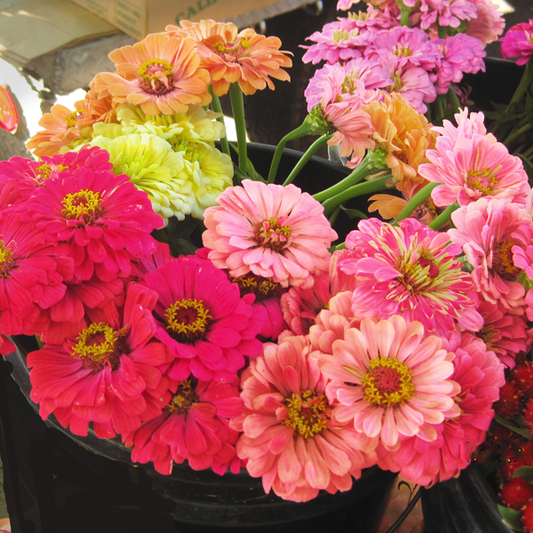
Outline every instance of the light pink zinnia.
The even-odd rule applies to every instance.
[[[178,381],[187,380],[190,374],[206,382],[212,379],[231,381],[237,371],[245,366],[245,356],[259,356],[262,345],[256,337],[262,325],[253,320],[253,295],[249,294],[241,298],[238,286],[228,279],[226,273],[215,267],[210,261],[192,256],[182,256],[168,262],[160,268],[145,275],[142,282],[160,296],[153,312],[159,323],[158,337],[168,346],[174,357],[168,376]]]
[[[68,242],[70,249],[70,255],[74,260],[76,268],[75,275],[78,280],[89,280],[95,272],[99,278],[105,281],[111,281],[118,276],[125,277],[130,276],[132,269],[131,260],[156,250],[155,239],[149,234],[155,229],[163,226],[162,218],[154,212],[150,200],[144,191],[137,190],[126,175],[115,176],[112,171],[97,171],[87,168],[82,168],[77,175],[60,180],[48,180],[44,186],[37,189],[27,203],[27,210],[23,216],[45,230],[48,240],[52,242]]]
[[[440,129],[441,136],[437,138],[435,149],[427,150],[426,155],[430,163],[421,164],[418,169],[421,176],[432,182],[443,183],[432,190],[432,198],[437,206],[448,206],[457,201],[460,205],[466,205],[482,197],[491,197],[504,199],[524,206],[529,190],[528,178],[520,158],[509,153],[505,145],[499,142],[491,135],[475,134],[464,136],[459,133],[449,136],[449,126],[446,130]]]
[[[283,186],[244,179],[241,186],[227,188],[216,200],[220,205],[206,209],[204,223],[207,229],[203,234],[203,245],[210,249],[208,257],[219,268],[228,269],[232,277],[239,277],[250,272],[281,284],[284,288],[290,285],[308,288],[314,284],[313,276],[318,276],[328,270],[330,254],[328,249],[337,235],[324,215],[321,204],[292,184]]]
[[[132,461],[142,463],[153,462],[156,470],[165,475],[170,475],[174,463],[182,464],[186,459],[192,470],[203,470],[211,467],[217,473],[221,475],[230,467],[234,473],[238,473],[241,465],[236,455],[234,444],[237,440],[239,434],[228,426],[228,419],[240,416],[242,409],[242,404],[237,387],[229,383],[199,381],[192,378],[179,382],[172,397],[159,416],[146,422],[134,432],[123,435],[123,440],[128,447],[132,447]]]
[[[280,497],[294,501],[308,501],[315,497],[321,489],[332,493],[349,490],[352,485],[352,476],[360,477],[362,468],[370,466],[375,460],[371,443],[365,436],[346,424],[335,423],[331,418],[332,407],[325,396],[326,381],[319,370],[316,358],[309,355],[309,342],[305,336],[288,336],[279,344],[266,344],[262,356],[253,360],[243,374],[241,383],[244,412],[242,423],[234,423],[243,432],[236,445],[239,458],[246,460],[246,467],[251,477],[262,477],[263,489],[268,493],[271,489]]]
[[[482,294],[483,298],[493,303],[499,302],[508,308],[523,306],[525,291],[523,285],[515,280],[522,270],[513,263],[513,250],[519,247],[520,242],[514,235],[520,230],[533,234],[533,223],[530,216],[516,204],[501,200],[482,198],[455,211],[451,216],[455,228],[449,229],[448,234],[454,243],[461,245],[468,261],[472,267],[472,278],[478,291]]]
[[[52,412],[62,425],[78,435],[87,435],[90,421],[98,438],[111,438],[117,434],[134,431],[145,421],[159,415],[170,399],[169,381],[162,375],[172,358],[165,345],[156,339],[157,326],[151,312],[157,300],[157,295],[145,287],[133,284],[129,286],[124,308],[108,307],[108,322],[93,323],[79,332],[78,336],[67,341],[62,345],[45,344],[43,348],[28,354],[27,363],[31,369],[30,378],[32,384],[31,399],[40,404],[40,415],[45,420]]]
[[[404,316],[408,321],[421,321],[428,332],[436,331],[443,334],[454,330],[457,322],[471,331],[476,331],[482,326],[482,318],[476,310],[477,297],[469,273],[463,271],[463,264],[454,257],[461,252],[461,246],[450,243],[450,238],[444,233],[438,233],[415,219],[404,219],[397,228],[374,218],[359,221],[358,229],[347,235],[346,245],[354,254],[338,263],[344,272],[355,276],[356,287],[353,293],[354,316],[386,318],[396,314]]]
[[[503,33],[505,26],[505,20],[497,5],[491,0],[471,0],[475,7],[476,11],[476,16],[472,18],[467,22],[466,29],[466,34],[480,40],[484,46],[497,40],[499,36]]]
[[[457,385],[449,379],[453,371],[452,355],[440,347],[442,343],[439,337],[427,334],[421,322],[407,322],[400,316],[396,315],[386,320],[372,319],[363,319],[358,328],[352,327],[344,331],[344,338],[332,343],[333,355],[323,354],[319,356],[321,369],[325,376],[332,380],[326,387],[328,399],[342,404],[334,408],[333,419],[342,424],[353,423],[355,429],[372,439],[377,439],[389,450],[395,449],[401,436],[416,436],[422,431],[426,440],[434,440],[437,435],[428,425],[441,423],[447,413],[455,409],[453,397],[457,391]],[[459,414],[459,407],[454,410]]]
[[[460,386],[460,390],[454,397],[455,407],[460,409],[460,416],[455,411],[446,414],[446,419],[436,427],[438,438],[430,442],[416,436],[400,438],[399,450],[389,451],[379,448],[380,459],[378,464],[383,468],[398,472],[404,478],[414,483],[426,486],[457,476],[461,470],[468,466],[473,452],[484,440],[486,432],[494,415],[492,404],[499,399],[499,390],[505,381],[503,365],[492,351],[487,350],[484,343],[469,334],[463,334],[461,345],[454,350],[455,357],[453,359],[454,372],[451,378]]]

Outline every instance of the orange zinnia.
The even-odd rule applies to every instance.
[[[230,23],[223,24],[210,20],[205,20],[198,23],[182,22],[181,27],[167,26],[167,30],[173,35],[188,35],[197,41],[197,48],[202,60],[202,66],[208,70],[211,75],[213,90],[218,97],[227,93],[231,83],[238,83],[243,93],[249,95],[268,86],[272,91],[275,87],[270,77],[288,82],[291,78],[281,67],[292,67],[292,61],[286,54],[291,52],[280,51],[281,41],[276,37],[267,37],[258,34],[251,28],[238,32],[238,28]]]
[[[127,103],[139,106],[143,112],[150,115],[186,113],[190,104],[205,105],[210,103],[211,97],[208,91],[209,73],[201,67],[198,53],[193,39],[185,37],[160,34],[152,34],[132,46],[125,46],[110,53],[109,57],[116,65],[116,73],[99,73],[94,79],[91,86],[100,99],[105,98],[109,93],[112,97],[114,104]]]
[[[374,130],[373,137],[379,147],[387,153],[386,164],[390,168],[398,190],[402,191],[407,188],[427,181],[418,174],[419,165],[426,162],[426,150],[435,147],[436,133],[432,131],[426,118],[409,105],[401,95],[394,93],[390,96],[386,95],[383,102],[374,101],[361,107],[370,117]]]

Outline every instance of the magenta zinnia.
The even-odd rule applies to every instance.
[[[27,360],[32,386],[31,399],[40,404],[40,415],[45,420],[52,412],[62,425],[78,435],[87,435],[90,421],[97,436],[101,438],[111,438],[116,434],[134,431],[145,421],[158,416],[170,398],[168,379],[163,377],[163,372],[168,366],[171,357],[165,345],[156,339],[157,326],[151,312],[157,300],[157,295],[145,287],[134,284],[129,286],[124,308],[107,307],[108,322],[92,323],[62,345],[46,344],[42,349],[29,353]]]
[[[210,261],[191,256],[171,260],[155,271],[147,273],[142,282],[160,295],[154,313],[160,324],[158,336],[170,349],[175,358],[169,372],[171,379],[184,380],[191,374],[197,378],[206,381],[213,379],[231,381],[237,371],[245,366],[245,356],[257,356],[261,350],[261,342],[255,338],[262,325],[255,320],[252,305],[254,297],[251,293],[241,298],[238,285],[230,281],[225,273],[213,266]]]
[[[325,395],[326,380],[319,370],[316,358],[309,355],[309,343],[307,338],[302,336],[287,337],[278,344],[266,343],[262,356],[253,360],[242,376],[242,397],[244,404],[244,415],[242,421],[242,434],[237,443],[237,452],[240,458],[247,460],[246,467],[252,477],[262,477],[263,489],[268,493],[271,489],[282,498],[294,501],[307,501],[317,496],[319,490],[324,489],[331,493],[349,490],[352,485],[352,476],[360,477],[362,469],[374,463],[375,457],[368,439],[352,427],[334,422],[331,418],[332,408]]]
[[[95,272],[103,281],[111,281],[118,276],[125,277],[131,274],[131,262],[133,258],[155,251],[155,240],[149,233],[163,224],[162,218],[154,212],[146,193],[137,190],[126,175],[115,176],[112,171],[94,171],[90,169],[81,169],[77,175],[60,180],[49,180],[44,186],[37,189],[27,203],[27,212],[24,216],[36,223],[38,228],[43,228],[51,242],[68,242],[70,249],[70,255],[74,260],[76,267],[75,275],[78,280],[89,280]]]
[[[444,233],[438,233],[414,219],[402,220],[396,228],[377,219],[368,219],[360,222],[357,230],[351,232],[346,239],[347,248],[353,251],[353,255],[339,263],[342,271],[355,276],[356,287],[353,293],[354,316],[367,317],[379,316],[385,318],[398,314],[410,321],[421,321],[427,331],[443,333],[454,330],[457,322],[471,331],[477,331],[482,325],[481,315],[475,310],[476,296],[469,274],[462,271],[462,263],[454,257],[461,252],[460,246],[450,243],[450,238]]]
[[[313,277],[328,271],[330,255],[328,249],[337,235],[324,215],[321,204],[293,185],[284,186],[244,180],[241,186],[227,188],[217,200],[220,205],[205,210],[205,221],[206,230],[203,235],[203,244],[210,249],[209,258],[217,267],[229,270],[232,277],[238,277],[251,272],[262,277],[269,278],[285,287],[289,285],[309,287],[314,283]]]

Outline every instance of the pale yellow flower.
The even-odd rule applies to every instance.
[[[182,221],[191,211],[192,183],[186,171],[183,154],[174,151],[169,143],[157,135],[141,134],[122,135],[115,137],[101,135],[93,139],[90,144],[108,151],[115,174],[127,174],[136,188],[145,191],[152,203],[155,212],[163,217],[167,226],[169,217],[175,216]],[[112,131],[110,127],[106,131],[107,135],[112,135]]]

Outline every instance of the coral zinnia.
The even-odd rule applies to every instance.
[[[287,81],[291,78],[281,67],[292,67],[292,60],[287,56],[288,52],[280,51],[281,42],[277,37],[260,35],[250,28],[238,32],[238,27],[230,23],[218,24],[213,21],[201,21],[197,23],[183,23],[181,28],[170,26],[166,28],[172,30],[171,34],[178,34],[189,35],[197,41],[197,48],[202,60],[202,67],[208,70],[211,76],[213,91],[218,97],[227,93],[231,83],[237,83],[244,94],[249,95],[253,94],[258,90],[263,90],[267,85],[272,90],[276,87],[270,78]]]
[[[114,437],[116,433],[135,431],[143,421],[158,416],[170,399],[169,382],[163,375],[163,371],[169,364],[171,357],[165,345],[155,338],[157,327],[151,313],[158,296],[145,287],[132,283],[128,289],[124,308],[108,307],[109,322],[93,323],[79,332],[78,336],[60,345],[45,344],[43,348],[28,354],[27,363],[31,370],[30,375],[33,401],[40,403],[40,415],[45,420],[52,411],[60,423],[78,435],[86,435],[91,421],[96,434],[100,439]]]
[[[122,436],[127,446],[132,447],[132,461],[146,463],[152,460],[157,471],[170,476],[173,463],[182,464],[186,459],[193,470],[201,470],[211,467],[219,474],[223,474],[229,465],[236,474],[240,468],[240,462],[236,456],[234,445],[239,434],[228,426],[227,419],[239,417],[242,410],[242,404],[237,387],[228,383],[198,381],[192,377],[179,383],[168,404],[164,407],[161,415],[145,423],[133,433]]]
[[[427,331],[442,333],[454,331],[457,321],[470,331],[478,331],[484,322],[476,309],[477,298],[469,273],[463,272],[463,264],[454,257],[462,251],[458,245],[450,243],[449,237],[444,233],[438,233],[414,219],[407,219],[399,222],[399,226],[395,227],[374,218],[360,221],[358,229],[351,232],[346,239],[346,245],[354,254],[339,263],[343,271],[356,277],[356,287],[353,294],[354,315],[363,317],[380,316],[384,318],[397,314],[404,316],[408,320],[421,321]]]
[[[374,463],[375,459],[371,445],[364,435],[345,424],[336,423],[331,419],[332,407],[328,402],[325,395],[326,380],[319,370],[316,358],[309,356],[309,343],[307,338],[302,336],[287,337],[278,344],[266,343],[262,356],[253,360],[243,374],[241,382],[244,411],[241,427],[243,432],[237,443],[237,452],[240,458],[247,460],[246,467],[252,477],[262,477],[263,489],[268,493],[271,489],[282,498],[294,501],[306,501],[315,497],[320,489],[333,493],[350,489],[352,485],[352,476],[359,477],[362,469]]]
[[[324,215],[321,204],[293,185],[284,186],[244,180],[241,187],[228,187],[218,198],[219,205],[205,210],[205,225],[207,229],[203,234],[203,243],[210,251],[208,257],[218,268],[229,269],[231,276],[238,277],[250,272],[263,277],[269,278],[285,287],[291,285],[307,288],[314,284],[313,277],[328,271],[330,255],[328,249],[337,235]]]
[[[115,104],[128,103],[140,106],[143,112],[150,115],[185,113],[190,104],[207,105],[211,100],[208,90],[209,78],[208,72],[200,67],[200,58],[197,54],[194,39],[173,36],[169,37],[159,33],[149,35],[143,40],[131,46],[126,46],[111,52],[108,57],[116,64],[116,73],[98,73],[91,83],[91,89],[101,98],[110,94]]]
[[[169,347],[175,358],[168,375],[173,379],[180,380],[188,379],[191,372],[196,378],[206,381],[213,379],[231,381],[237,371],[245,365],[244,356],[257,356],[261,350],[261,342],[255,338],[262,324],[255,323],[252,306],[253,295],[246,295],[241,299],[238,286],[230,281],[225,273],[213,266],[210,261],[191,256],[183,257],[171,260],[158,270],[147,273],[142,282],[159,294],[159,300],[153,312],[161,325],[157,336]]]
[[[407,322],[400,316],[396,315],[387,320],[364,319],[358,328],[352,326],[344,332],[344,336],[332,344],[333,354],[323,354],[319,356],[322,373],[331,380],[326,389],[328,399],[340,402],[333,412],[334,419],[342,424],[351,422],[358,431],[373,439],[378,438],[387,449],[395,449],[401,435],[413,436],[423,432],[426,440],[435,440],[436,434],[435,429],[427,428],[427,424],[440,424],[444,419],[445,413],[454,409],[453,395],[457,390],[457,385],[448,379],[454,370],[448,352],[441,348],[441,340],[436,336],[428,335],[420,322]]]
[[[155,240],[149,233],[163,224],[161,217],[155,214],[148,198],[144,192],[137,191],[126,175],[115,176],[112,171],[94,171],[90,169],[81,169],[77,176],[73,176],[60,180],[49,180],[45,186],[36,189],[35,194],[27,201],[27,211],[24,216],[36,223],[37,227],[45,229],[48,239],[52,242],[68,242],[70,247],[70,255],[74,260],[76,268],[75,275],[78,280],[88,280],[96,272],[99,278],[105,281],[110,281],[119,275],[125,277],[130,275],[132,257],[152,252],[155,248]]]

